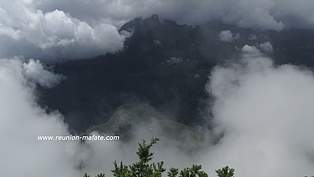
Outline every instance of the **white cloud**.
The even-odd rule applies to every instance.
[[[232,42],[233,40],[233,35],[231,31],[229,30],[223,30],[225,31],[221,31],[219,34],[219,39],[224,42]]]
[[[25,76],[25,77],[35,83],[37,83],[44,87],[50,88],[58,84],[64,77],[64,76],[57,74],[50,72],[52,71],[45,70],[43,65],[37,60],[30,59],[27,63],[23,63],[23,68]]]
[[[260,49],[259,51],[255,46],[245,45],[244,45],[241,50],[242,54],[245,58],[254,57],[260,57],[261,55]]]
[[[208,86],[208,91],[215,96],[215,100],[213,108],[214,118],[217,133],[225,132],[220,142],[209,150],[204,163],[213,168],[217,168],[223,165],[229,165],[237,169],[237,176],[247,177],[254,176],[261,177],[296,176],[309,175],[314,173],[313,166],[313,155],[314,143],[309,139],[312,139],[311,126],[314,122],[314,112],[312,108],[314,97],[314,78],[313,73],[307,70],[303,70],[293,65],[274,66],[271,59],[263,56],[255,47],[245,46],[243,51],[251,52],[251,56],[244,54],[240,63],[232,64],[226,67],[216,67],[211,76],[211,81]],[[255,50],[255,55],[252,54]]]
[[[58,0],[42,0],[37,2],[37,7],[46,11],[50,11],[56,9],[60,9],[66,12],[68,12],[75,17],[89,21],[104,20],[114,22],[117,24],[124,22],[129,19],[140,16],[148,16],[154,13],[159,14],[164,17],[179,21],[183,23],[202,23],[212,19],[216,19],[221,20],[227,23],[238,25],[244,27],[251,27],[256,28],[280,30],[287,26],[290,27],[297,27],[294,25],[298,23],[298,27],[309,27],[313,28],[314,22],[313,18],[314,2],[307,0],[296,1],[290,0],[240,0],[236,1],[222,0],[197,0],[193,1],[185,0],[178,1],[174,0],[125,0],[121,1],[103,0],[88,1],[80,0],[70,0],[66,1]]]
[[[162,125],[159,119],[149,120],[161,115],[148,106],[134,106],[134,108],[117,110],[116,116],[118,120],[128,120],[136,126],[128,142],[86,142],[86,143],[74,141],[39,141],[37,136],[46,135],[50,136],[59,135],[70,135],[67,125],[63,121],[63,116],[56,112],[52,113],[48,113],[36,104],[36,88],[33,84],[38,82],[44,84],[49,84],[55,81],[56,74],[46,70],[38,61],[31,60],[27,63],[23,63],[20,59],[0,59],[0,135],[1,143],[0,160],[1,172],[4,176],[17,177],[23,176],[34,177],[53,177],[57,176],[74,177],[82,176],[86,172],[93,174],[99,173],[105,171],[108,175],[113,167],[113,160],[128,162],[136,159],[136,154],[137,142],[144,138],[149,139],[155,135],[163,139],[161,144],[154,149],[157,155],[155,159],[169,160],[170,165],[181,166],[183,163],[188,164],[191,160],[178,148],[179,140],[174,142],[166,137],[170,134],[164,132],[168,124]],[[145,119],[145,122],[131,121],[135,119]],[[175,158],[169,156],[176,153],[179,157]],[[190,134],[185,134],[181,134],[180,138]],[[40,73],[42,78],[38,79]]]
[[[79,157],[76,153],[79,147],[77,143],[51,142],[41,142],[37,140],[37,135],[68,135],[67,126],[63,123],[61,115],[54,113],[48,114],[35,103],[35,98],[33,94],[33,88],[27,83],[31,82],[24,77],[23,64],[21,61],[12,59],[11,60],[1,59],[0,64],[0,131],[1,146],[0,157],[1,155],[0,163],[2,174],[6,176],[16,177],[21,176],[37,177],[42,176],[50,177],[57,176],[63,176],[72,177],[81,175],[77,169],[79,162]]]
[[[234,34],[229,30],[224,30],[220,32],[219,35],[219,40],[225,42],[232,42],[237,39],[239,38],[239,34]]]
[[[45,58],[49,59],[66,58],[82,58],[99,54],[103,54],[107,52],[113,52],[122,49],[124,37],[119,34],[117,30],[117,27],[109,23],[103,23],[91,24],[73,17],[63,11],[55,9],[48,12],[44,12],[34,6],[35,1],[31,2],[19,1],[15,0],[11,1],[7,1],[1,0],[0,3],[0,56],[3,57],[22,55],[26,57]]]
[[[260,44],[259,43],[259,47],[263,52],[268,53],[272,53],[273,52],[273,48],[272,44],[268,41]]]
[[[121,1],[105,0],[96,0],[92,1],[82,0],[31,0],[25,1],[13,0],[9,1],[5,0],[0,0],[0,57],[9,57],[21,55],[27,58],[53,59],[70,58],[84,58],[108,52],[113,52],[122,49],[125,36],[119,34],[118,29],[122,24],[136,17],[146,17],[156,13],[163,17],[178,21],[179,23],[196,24],[203,23],[213,20],[220,20],[226,23],[251,28],[280,30],[286,27],[299,28],[314,28],[314,2],[306,0],[297,1],[287,0],[240,0],[231,2],[228,0],[197,0],[193,1],[187,0],[178,1],[174,0],[125,0]]]
[[[126,144],[109,142],[89,142],[84,144],[75,142],[37,142],[37,135],[69,135],[67,127],[63,122],[61,114],[55,113],[48,114],[36,104],[32,83],[38,79],[38,73],[42,73],[49,82],[56,75],[49,71],[45,71],[42,65],[36,61],[22,64],[21,60],[7,59],[0,60],[0,119],[0,137],[2,144],[0,154],[0,166],[3,167],[2,173],[6,176],[18,177],[27,175],[31,177],[50,176],[63,176],[72,177],[81,176],[82,172],[78,167],[83,167],[83,172],[97,173],[105,171],[109,173],[114,159],[128,162],[135,158],[136,142],[143,138],[157,136],[162,138],[162,142],[153,149],[156,155],[155,160],[166,160],[168,166],[183,167],[195,162],[203,165],[207,172],[214,173],[213,169],[228,165],[234,167],[238,176],[249,177],[254,176],[261,177],[296,176],[313,174],[313,155],[314,144],[311,140],[314,112],[312,108],[314,97],[314,77],[312,72],[290,65],[274,66],[270,58],[265,57],[256,47],[245,45],[243,49],[242,60],[238,63],[232,63],[224,67],[217,67],[212,73],[207,88],[208,92],[214,96],[215,100],[212,109],[216,134],[225,133],[218,143],[210,145],[212,137],[210,136],[198,145],[194,134],[189,138],[190,127],[186,133],[179,133],[180,137],[175,140],[167,137],[173,133],[169,127],[170,122],[162,123],[164,115],[157,112],[149,106],[136,106],[132,109],[121,109],[114,114],[120,120],[128,120],[137,126],[131,133],[133,138]],[[186,142],[189,146],[202,147],[207,144],[206,148],[202,148],[192,154],[186,153],[181,141]],[[145,117],[146,121],[142,122],[135,120],[139,115]],[[34,70],[35,74],[27,74],[26,70]],[[183,130],[181,125],[178,130]],[[177,137],[178,132],[174,131]]]

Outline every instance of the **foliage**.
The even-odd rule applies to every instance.
[[[234,175],[234,171],[236,171],[232,168],[229,168],[227,165],[226,167],[216,170],[216,172],[218,176],[219,177],[233,177]]]
[[[148,144],[144,139],[143,142],[138,144],[138,150],[136,153],[138,157],[138,161],[130,165],[124,165],[121,161],[119,164],[114,160],[114,168],[112,171],[114,177],[161,177],[166,170],[163,166],[164,166],[164,161],[156,162],[151,162],[154,154],[151,151],[152,146],[160,140],[157,138],[153,138]],[[185,168],[180,171],[175,168],[170,168],[166,175],[169,177],[208,177],[208,174],[202,170],[202,165],[192,165],[192,168]],[[234,177],[234,169],[230,168],[227,165],[226,167],[216,170],[218,177]],[[105,177],[105,174],[100,173],[95,177]],[[84,177],[91,177],[87,174],[85,174]]]
[[[105,177],[105,174],[101,173],[96,176],[97,177]]]
[[[90,177],[86,172],[85,175],[82,177]]]

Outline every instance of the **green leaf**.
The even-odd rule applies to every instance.
[[[235,170],[233,168],[229,168],[227,165],[226,167],[216,170],[216,174],[217,172],[218,177],[233,177],[234,175]]]

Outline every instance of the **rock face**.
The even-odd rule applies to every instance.
[[[306,30],[289,30],[280,32],[270,31],[257,31],[235,27],[214,22],[197,26],[179,25],[172,21],[164,20],[155,15],[147,19],[135,19],[122,26],[120,32],[133,33],[125,42],[124,50],[114,54],[109,54],[85,60],[70,61],[53,65],[54,71],[66,76],[65,80],[56,87],[49,89],[41,88],[39,100],[42,105],[47,107],[51,110],[58,110],[65,116],[65,120],[74,132],[85,132],[89,127],[105,123],[109,120],[118,108],[126,104],[146,103],[152,106],[156,111],[173,118],[178,122],[189,125],[196,125],[203,122],[202,111],[209,96],[205,93],[204,88],[211,70],[216,65],[231,59],[236,59],[241,48],[246,44],[264,47],[267,42],[267,47],[273,49],[266,54],[272,56],[276,63],[291,63],[309,66],[314,66],[314,31]],[[219,40],[219,34],[224,30],[229,30],[234,39],[227,42]],[[273,46],[269,46],[268,42]]]
[[[149,139],[157,136],[162,139],[167,139],[182,145],[188,150],[192,150],[198,147],[199,149],[201,145],[204,145],[205,139],[209,137],[208,131],[204,131],[199,127],[190,127],[172,120],[171,118],[165,116],[154,110],[150,105],[144,104],[130,104],[128,105],[124,105],[118,108],[109,120],[105,123],[90,127],[84,134],[89,134],[95,132],[113,135],[120,135],[120,139],[124,141],[135,139]],[[184,142],[189,142],[188,144],[184,144]]]

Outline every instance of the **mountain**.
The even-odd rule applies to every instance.
[[[133,34],[124,42],[124,49],[116,53],[99,56],[83,60],[69,61],[52,65],[54,71],[63,75],[67,78],[56,87],[49,89],[39,88],[39,103],[48,110],[59,110],[65,117],[65,121],[69,124],[72,131],[82,133],[95,126],[106,124],[122,105],[144,103],[149,105],[159,112],[181,124],[194,126],[204,124],[203,111],[211,97],[205,91],[205,86],[209,79],[209,75],[213,67],[230,60],[234,60],[238,58],[241,48],[246,44],[259,46],[270,41],[273,51],[266,54],[272,57],[277,64],[291,63],[310,67],[314,66],[314,30],[291,29],[280,31],[260,31],[241,28],[216,22],[199,25],[182,25],[170,20],[162,19],[155,15],[146,19],[137,18],[127,23],[121,27],[120,32]],[[219,36],[223,30],[229,30],[232,34],[234,39],[230,41],[222,41]]]

